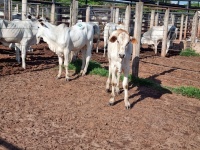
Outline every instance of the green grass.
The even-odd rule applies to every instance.
[[[193,50],[189,48],[186,49],[182,51],[181,50],[180,56],[188,56],[186,57],[193,56],[200,56],[200,54],[196,53],[195,50]]]
[[[181,95],[194,98],[196,98],[200,100],[200,89],[199,89],[195,87],[187,87],[181,86],[183,87],[169,88],[172,92],[179,94],[183,94]]]
[[[140,86],[144,86],[149,87],[155,89],[159,91],[170,91],[174,93],[181,94],[184,96],[195,98],[199,99],[200,101],[200,89],[193,87],[178,87],[174,88],[170,87],[165,87],[159,84],[158,84],[151,80],[142,78],[138,78],[134,77],[131,75],[128,76],[130,82],[136,85]],[[88,68],[88,74],[94,75],[98,75],[103,77],[107,77],[108,75],[108,70],[104,68],[101,67],[100,63],[94,61],[90,61]],[[79,58],[78,60],[77,60],[69,65],[69,70],[74,70],[78,73],[80,71],[82,62]],[[123,80],[123,74],[120,78],[120,80]]]

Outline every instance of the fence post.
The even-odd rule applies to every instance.
[[[154,25],[155,17],[155,10],[151,10],[151,14],[150,23],[150,27],[151,29]]]
[[[22,17],[22,20],[25,20],[26,18],[26,16],[25,16],[27,13],[27,0],[22,0],[22,15],[21,13]]]
[[[185,23],[184,27],[185,25],[184,30],[184,38],[183,38],[185,41],[187,34],[187,26],[188,20],[188,16],[187,15],[185,19]]]
[[[125,13],[125,30],[129,32],[130,16],[131,14],[131,6],[129,5],[127,5]]]
[[[89,5],[86,9],[86,22],[89,22],[90,20],[90,9]]]
[[[173,14],[171,14],[171,24],[174,25],[175,21],[175,15]]]
[[[199,39],[200,35],[200,19],[198,19],[198,34],[197,36]]]
[[[73,0],[72,4],[71,2],[70,16],[70,26],[72,26],[76,24],[77,23],[78,9],[78,1],[77,0]]]
[[[38,4],[36,7],[36,17],[39,18],[39,10],[40,6]]]
[[[196,12],[193,18],[192,28],[191,37],[191,47],[195,42],[197,33],[197,29],[198,17],[198,12]]]
[[[55,24],[55,0],[52,0],[51,13],[51,17],[50,22],[53,24]]]
[[[138,2],[136,3],[135,12],[135,21],[134,34],[134,38],[136,38],[137,42],[137,43],[133,45],[132,63],[132,74],[134,77],[138,77],[139,69],[139,61],[140,45],[141,31],[142,27],[142,23],[143,9],[143,2]]]
[[[155,18],[155,26],[159,26],[158,25],[159,13],[156,13]]]
[[[118,23],[119,21],[119,8],[116,8],[115,13],[115,23]]]
[[[113,22],[113,6],[110,7],[111,12],[110,15],[111,13],[110,18],[110,22]]]
[[[11,15],[12,17],[11,12],[11,0],[5,0],[4,3],[4,19],[9,20],[11,20]]]
[[[184,18],[184,14],[182,14],[181,17],[181,23],[179,35],[179,41],[182,41],[183,27]]]
[[[166,56],[167,40],[168,27],[169,15],[169,8],[167,9],[166,10],[164,18],[164,28],[162,29],[164,29],[163,33],[162,48],[161,52],[161,56],[164,57]]]

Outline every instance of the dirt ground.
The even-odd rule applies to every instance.
[[[92,149],[119,150],[125,149],[130,150],[153,149],[158,150],[162,149],[171,150],[181,150],[185,149],[190,150],[199,150],[200,146],[200,101],[196,99],[183,96],[178,94],[174,94],[169,91],[159,91],[149,87],[139,86],[131,84],[129,88],[129,99],[132,107],[129,111],[125,109],[123,99],[123,90],[116,98],[116,102],[114,106],[108,106],[108,102],[110,97],[110,93],[106,93],[105,88],[106,78],[94,75],[87,75],[83,77],[71,76],[71,81],[67,82],[62,78],[56,81],[56,77],[58,70],[58,63],[57,56],[49,50],[47,44],[42,44],[33,47],[34,52],[28,52],[26,61],[27,69],[23,71],[21,64],[17,64],[14,51],[0,45],[0,126],[0,150],[45,150],[49,149],[54,150],[69,150]],[[173,87],[182,86],[194,86],[200,88],[200,58],[192,57],[171,56],[164,58],[157,56],[153,56],[153,51],[141,51],[139,73],[139,77],[151,79],[160,84]],[[102,58],[102,51],[96,55],[95,51],[92,55],[92,59],[99,62],[104,66],[108,65],[107,58]]]

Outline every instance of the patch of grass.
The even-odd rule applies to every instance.
[[[195,50],[193,50],[189,48],[188,48],[183,51],[181,51],[180,56],[188,56],[186,57],[193,56],[200,56],[200,54],[196,53]]]
[[[168,87],[168,89],[169,89],[173,92],[178,94],[182,94],[184,96],[195,98],[199,99],[200,101],[200,89],[199,89],[195,87],[187,87],[181,86],[183,87],[172,88]]]
[[[94,75],[99,75],[105,77],[109,76],[108,75],[108,70],[107,70],[103,68],[93,68],[95,69],[91,70],[89,74]]]

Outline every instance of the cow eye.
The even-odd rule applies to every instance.
[[[119,41],[117,39],[117,43],[119,43]]]

